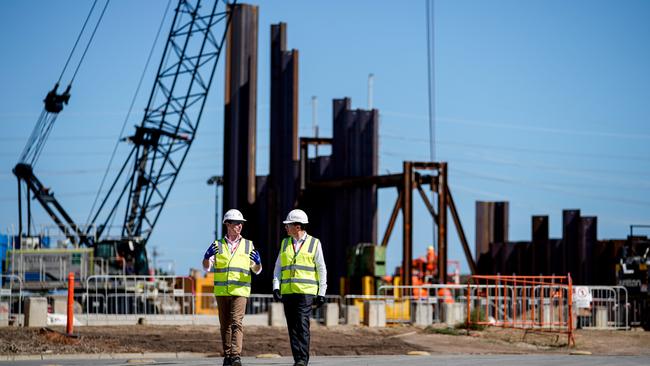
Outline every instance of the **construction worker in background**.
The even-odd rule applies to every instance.
[[[241,231],[245,220],[241,212],[235,209],[230,209],[224,215],[223,222],[226,226],[227,232],[224,238],[213,242],[205,252],[202,264],[205,270],[214,273],[214,292],[217,301],[221,335],[224,354],[223,366],[241,366],[241,355],[243,339],[243,331],[242,322],[247,302],[251,289],[251,270],[256,274],[260,273],[262,269],[259,252],[254,248],[252,241],[246,239],[241,236]]]
[[[313,304],[320,308],[325,302],[325,295],[327,287],[327,273],[321,243],[318,239],[307,234],[306,229],[308,222],[307,214],[298,208],[289,212],[283,223],[289,236],[281,242],[279,255],[276,260],[273,277],[273,295],[275,300],[283,302],[290,340],[290,344],[294,360],[294,366],[307,366],[309,359],[310,335],[310,315]]]

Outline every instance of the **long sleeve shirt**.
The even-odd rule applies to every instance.
[[[327,271],[322,250],[322,245],[318,245],[314,258],[316,270],[318,277],[319,283],[318,296],[325,296],[327,288]],[[279,253],[276,259],[273,276],[273,290],[280,289],[281,275],[281,253]],[[292,243],[294,247],[294,252],[298,252],[305,241],[307,236],[306,231],[297,242],[293,237],[292,239]]]
[[[225,239],[229,252],[233,253],[237,248],[243,238],[240,236],[236,239],[232,241],[226,236]],[[257,274],[261,273],[262,269],[262,264],[256,264],[252,261],[250,261],[250,267],[253,273]],[[209,273],[214,267],[215,259],[215,255],[209,258],[207,267],[204,266],[204,270]],[[251,243],[252,246],[251,251],[255,249],[253,244]]]

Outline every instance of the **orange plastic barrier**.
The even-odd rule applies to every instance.
[[[545,332],[554,332],[568,335],[568,345],[575,345],[573,334],[572,283],[570,275],[566,276],[492,276],[476,275],[469,278],[467,284],[467,327],[472,324],[490,326],[495,326]]]

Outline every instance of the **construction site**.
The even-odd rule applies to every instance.
[[[599,236],[599,213],[568,206],[554,212],[540,212],[545,206],[534,207],[534,214],[521,218],[520,202],[509,200],[507,190],[492,201],[471,193],[453,177],[455,161],[436,158],[433,125],[423,125],[420,132],[431,147],[429,159],[414,159],[406,152],[388,170],[382,162],[384,127],[382,105],[373,101],[375,75],[367,73],[367,106],[345,95],[322,101],[332,120],[317,122],[317,98],[301,100],[302,79],[311,79],[292,35],[306,31],[283,21],[262,23],[259,14],[275,4],[256,5],[224,0],[172,0],[165,11],[150,58],[149,80],[144,75],[142,116],[132,129],[123,126],[117,143],[129,151],[113,156],[106,171],[94,170],[93,179],[101,182],[95,199],[83,197],[91,211],[85,222],[40,174],[61,147],[46,142],[76,103],[76,73],[103,73],[81,67],[103,19],[110,15],[109,1],[94,1],[57,82],[43,93],[42,110],[22,150],[13,151],[12,182],[11,200],[2,204],[15,218],[0,235],[0,357],[0,361],[17,361],[19,356],[58,354],[195,354],[204,357],[220,357],[218,307],[213,293],[216,276],[199,268],[204,248],[224,236],[223,213],[236,207],[246,219],[242,234],[261,254],[262,272],[253,277],[243,323],[245,328],[243,356],[291,355],[282,304],[272,297],[273,270],[285,231],[282,222],[289,211],[297,208],[309,213],[308,233],[320,239],[327,268],[326,305],[312,309],[312,354],[316,356],[475,354],[517,354],[566,355],[576,350],[595,355],[650,357],[649,222],[621,223],[618,239]],[[200,170],[201,185],[212,191],[191,221],[209,224],[213,237],[173,244],[180,249],[165,248],[166,239],[152,234],[162,226],[173,226],[174,198],[174,186],[186,162],[191,165],[190,147],[201,134],[199,122],[215,125],[222,143],[211,143],[209,159],[218,163],[222,171]],[[169,264],[177,252],[197,259],[189,269],[165,265],[165,250]],[[428,50],[428,102],[434,101],[433,48]],[[207,93],[218,89],[223,93],[215,114]],[[433,38],[433,12],[426,16],[427,36]],[[268,86],[268,100],[260,100],[259,84]],[[420,6],[429,13],[436,2],[427,0]],[[303,110],[307,104],[313,108],[311,120]],[[401,150],[417,142],[406,137]],[[61,164],[72,167],[78,164],[71,158]],[[259,109],[268,109],[268,118],[260,116]],[[351,86],[340,80],[341,91]],[[435,107],[428,105],[430,121]]]

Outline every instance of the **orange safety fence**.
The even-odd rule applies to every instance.
[[[572,282],[570,275],[564,276],[500,276],[474,275],[469,278],[467,284],[467,326],[475,325],[492,326],[568,334],[568,345],[576,345],[573,335]]]

